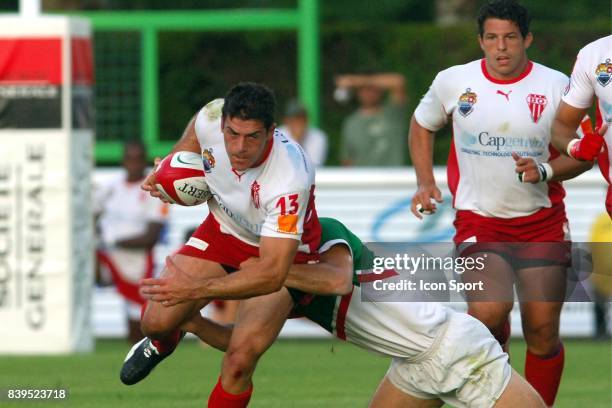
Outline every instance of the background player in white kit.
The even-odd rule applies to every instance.
[[[125,299],[128,324],[128,339],[135,344],[143,337],[140,328],[141,309],[145,302],[139,292],[138,283],[140,279],[153,277],[154,261],[153,248],[158,241],[168,213],[168,205],[150,196],[140,188],[141,184],[145,177],[147,164],[145,147],[141,143],[129,142],[124,147],[122,165],[126,172],[107,181],[98,187],[94,198],[95,212],[100,213],[98,225],[100,232],[101,247],[97,252],[97,259],[101,268],[109,272],[118,292]]]
[[[612,97],[612,35],[593,41],[579,51],[571,76],[569,85],[558,108],[553,124],[552,133],[552,142],[558,150],[578,160],[591,161],[597,159],[602,173],[609,184],[606,202],[606,210],[612,219],[612,137]],[[596,133],[586,133],[582,139],[577,138],[575,130],[578,123],[592,104],[596,96]]]
[[[225,98],[211,101],[190,121],[183,136],[173,150],[201,152],[207,183],[214,197],[208,201],[210,214],[181,250],[171,258],[188,274],[190,280],[205,288],[205,298],[167,307],[158,303],[149,302],[142,321],[143,332],[149,337],[131,350],[122,369],[121,378],[124,383],[132,384],[144,378],[156,364],[171,353],[180,339],[180,326],[203,308],[212,299],[243,299],[239,305],[235,328],[223,361],[220,378],[208,401],[209,407],[246,407],[252,392],[251,377],[258,359],[275,339],[293,304],[292,295],[296,301],[301,294],[294,290],[291,294],[283,286],[290,265],[294,262],[303,263],[318,260],[317,249],[320,237],[320,227],[314,206],[314,171],[299,145],[275,130],[273,116],[275,108],[274,96],[268,88],[258,84],[242,83],[232,88]],[[142,186],[157,197],[153,172]],[[259,260],[237,270],[242,262],[255,255]]]
[[[310,302],[296,306],[295,314],[308,318],[339,338],[380,355],[392,358],[391,366],[372,399],[370,407],[380,408],[407,407],[439,407],[445,402],[456,407],[542,407],[543,403],[534,389],[509,366],[507,356],[483,324],[469,315],[456,312],[438,303],[408,302],[393,301],[393,293],[388,293],[390,301],[367,301],[367,290],[362,293],[361,284],[375,280],[392,278],[393,271],[385,277],[371,272],[375,255],[349,230],[339,221],[329,218],[321,218],[322,233],[320,249],[321,259],[317,264],[292,265],[285,284],[309,293],[317,293]],[[199,336],[202,340],[223,351],[227,348],[232,329],[197,315],[182,328]],[[181,285],[166,279],[144,280],[143,290],[148,296],[173,303],[185,300]],[[176,277],[181,275],[181,271],[170,265]],[[194,286],[182,286],[190,289]]]
[[[453,142],[448,161],[448,181],[457,213],[454,224],[456,228],[455,243],[463,249],[462,256],[486,252],[487,258],[484,273],[463,274],[465,280],[482,280],[486,289],[497,288],[495,294],[485,293],[487,302],[479,302],[469,299],[469,313],[482,321],[503,345],[509,336],[508,314],[513,306],[513,281],[517,284],[519,299],[530,299],[521,303],[522,324],[527,346],[525,376],[548,405],[553,405],[563,369],[564,354],[559,335],[559,320],[565,285],[565,272],[569,254],[569,233],[563,200],[565,192],[559,181],[572,177],[591,167],[558,154],[550,145],[550,132],[554,114],[567,83],[566,75],[528,60],[526,52],[532,41],[527,10],[513,0],[498,0],[484,4],[480,11],[478,40],[486,58],[444,70],[438,74],[417,108],[411,122],[410,149],[417,176],[418,189],[412,201],[412,212],[421,219],[417,205],[428,211],[436,211],[430,199],[442,200],[433,175],[432,154],[434,133],[442,128],[451,117],[453,129]],[[524,183],[516,178],[515,168],[518,155],[541,164],[538,184]],[[530,243],[511,248],[485,244],[500,242]],[[560,245],[538,245],[537,242],[556,242]],[[546,287],[548,301],[540,294],[541,289]]]

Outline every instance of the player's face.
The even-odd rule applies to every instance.
[[[483,30],[483,34],[479,39],[480,46],[485,54],[487,69],[492,76],[497,79],[507,80],[516,78],[522,73],[528,62],[526,51],[532,41],[532,37],[531,33],[523,37],[518,26],[513,21],[490,18],[484,21]]]
[[[270,141],[274,131],[274,125],[267,130],[261,121],[255,120],[245,120],[238,118],[226,117],[222,122],[222,129],[226,150],[231,164],[234,169],[240,171],[246,170],[254,165],[262,159],[269,141]]]
[[[377,87],[373,86],[365,86],[358,89],[358,98],[361,106],[365,108],[371,108],[379,106],[381,103],[383,94],[381,89]]]
[[[144,152],[139,146],[131,145],[126,147],[124,154],[122,163],[128,175],[128,180],[133,181],[138,180],[143,177],[147,164]]]

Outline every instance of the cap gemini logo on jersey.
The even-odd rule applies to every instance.
[[[252,183],[251,188],[251,199],[256,209],[260,209],[260,195],[259,197],[260,186],[256,180]]]
[[[209,148],[202,151],[202,159],[205,173],[210,173],[212,168],[216,167],[215,166],[216,161],[212,153],[213,153],[213,149]]]
[[[599,63],[595,71],[596,78],[600,85],[604,87],[610,83],[612,79],[612,63],[609,58],[603,63]]]
[[[459,112],[462,116],[466,117],[473,111],[473,107],[477,100],[477,94],[473,92],[472,93],[470,88],[467,88],[465,93],[464,93],[459,97],[458,106]]]
[[[545,95],[529,94],[526,99],[528,106],[530,111],[531,117],[534,123],[538,123],[547,104],[547,99]]]

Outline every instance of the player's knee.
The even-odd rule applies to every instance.
[[[168,319],[164,319],[162,316],[157,316],[154,318],[149,317],[145,314],[141,321],[141,330],[144,335],[152,339],[161,339],[167,336],[172,333],[175,328]]]
[[[558,325],[551,322],[546,323],[534,324],[525,324],[523,328],[526,341],[531,352],[538,355],[547,355],[555,353],[559,346],[559,338]]]
[[[223,374],[232,380],[239,380],[250,376],[253,371],[260,354],[251,349],[228,349],[225,356],[223,367]]]

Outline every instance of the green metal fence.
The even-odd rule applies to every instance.
[[[160,139],[159,122],[159,58],[158,35],[160,31],[224,31],[297,30],[298,95],[308,108],[311,120],[316,125],[319,121],[319,51],[318,0],[298,0],[298,9],[256,9],[195,11],[150,11],[88,12],[75,14],[91,19],[95,35],[95,55],[106,53],[114,57],[103,59],[103,69],[98,69],[96,87],[98,119],[97,125],[102,136],[97,138],[96,157],[97,162],[118,162],[121,156],[123,144],[112,136],[110,123],[119,124],[121,131],[130,134],[141,134],[143,142],[147,145],[150,157],[163,155],[170,150],[172,143]],[[114,47],[112,51],[104,51],[110,44]],[[139,115],[138,121],[134,116],[136,111]],[[117,76],[124,80],[116,81]]]

